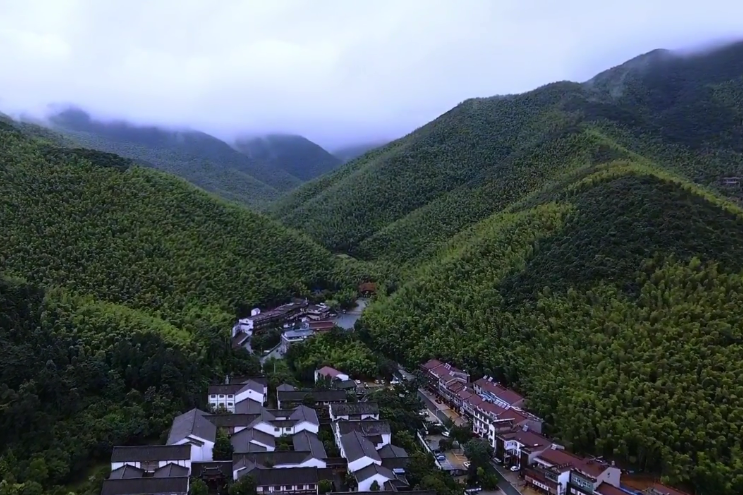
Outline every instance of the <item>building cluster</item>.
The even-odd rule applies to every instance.
[[[195,408],[174,418],[165,445],[115,447],[112,452],[110,477],[103,484],[102,495],[141,495],[154,494],[187,495],[191,479],[198,478],[215,488],[251,475],[259,493],[317,494],[322,480],[332,483],[333,491],[343,489],[349,479],[356,488],[355,493],[371,491],[411,491],[404,473],[409,459],[405,450],[392,444],[390,425],[380,418],[378,404],[370,402],[350,402],[346,391],[335,389],[298,390],[288,385],[280,385],[276,392],[277,408],[269,408],[266,377],[227,378],[224,383],[208,387],[209,412]],[[232,447],[231,459],[214,458],[219,430],[226,434]],[[325,439],[332,438],[341,457],[329,457],[325,445],[319,436],[321,427],[326,430]],[[433,493],[417,491],[414,495],[434,495]]]
[[[628,491],[621,486],[622,470],[598,458],[584,458],[571,453],[542,434],[543,420],[525,409],[526,401],[523,396],[486,376],[472,382],[469,373],[446,363],[433,359],[421,365],[427,389],[469,421],[475,434],[487,440],[493,448],[495,461],[510,469],[518,471],[527,484],[541,492],[557,495],[628,495]],[[642,493],[646,495],[688,495],[661,484],[656,484]]]
[[[281,352],[285,353],[292,344],[303,341],[317,333],[328,331],[334,326],[333,322],[327,320],[334,314],[331,308],[324,304],[309,304],[308,299],[296,299],[290,302],[263,312],[258,308],[254,308],[249,317],[239,319],[237,323],[232,329],[231,335],[233,348],[245,347],[249,342],[252,335],[272,329],[279,328],[283,330],[281,344]]]

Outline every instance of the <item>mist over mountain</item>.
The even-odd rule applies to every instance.
[[[256,160],[271,164],[275,167],[303,181],[307,181],[329,172],[341,164],[342,161],[318,145],[301,136],[284,134],[270,134],[265,136],[237,139],[234,145],[236,149]]]
[[[344,163],[346,163],[358,157],[371,150],[385,145],[388,141],[375,141],[371,142],[351,145],[342,147],[335,150],[331,153]]]

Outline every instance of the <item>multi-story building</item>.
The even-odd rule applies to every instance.
[[[534,458],[547,449],[552,448],[553,442],[547,438],[533,431],[529,431],[528,427],[515,427],[510,429],[495,433],[494,457],[506,467],[526,465],[530,465],[534,462]]]
[[[521,470],[527,483],[535,487],[555,495],[593,495],[598,487],[609,485],[616,488],[620,487],[621,470],[604,462],[594,459],[585,459],[553,446],[538,454],[531,465],[526,466],[522,465]],[[525,454],[521,454],[523,460]]]
[[[259,380],[252,378],[248,378],[233,380],[227,378],[225,384],[213,385],[209,385],[208,390],[209,406],[214,410],[222,408],[233,413],[237,412],[240,403],[247,401],[253,401],[262,405],[266,403],[267,399],[267,381],[264,385],[263,380]]]

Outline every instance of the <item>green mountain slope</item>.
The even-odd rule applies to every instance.
[[[334,287],[337,258],[303,236],[290,231],[267,218],[221,202],[181,180],[150,169],[132,166],[130,161],[114,155],[89,150],[60,148],[39,144],[17,133],[6,131],[2,135],[1,157],[5,165],[0,171],[0,193],[5,205],[0,212],[0,222],[4,227],[4,241],[0,247],[0,266],[7,272],[44,285],[63,285],[108,301],[146,310],[177,320],[190,306],[211,308],[232,318],[238,308],[281,301],[303,287]]]
[[[111,445],[155,442],[177,412],[203,405],[206,384],[229,373],[254,374],[260,371],[258,360],[243,351],[233,352],[228,336],[236,316],[245,314],[253,307],[275,304],[316,289],[351,289],[361,280],[364,266],[338,258],[307,238],[263,216],[218,199],[179,178],[148,168],[137,167],[130,159],[95,150],[54,146],[28,125],[0,121],[0,223],[3,227],[0,245],[0,407],[0,472],[12,493],[69,493],[58,486],[85,475],[86,465],[109,461]]]
[[[340,160],[318,145],[301,136],[295,135],[273,134],[256,138],[243,138],[236,141],[235,146],[238,150],[260,162],[267,163],[304,182],[329,172],[341,164]]]
[[[259,208],[276,199],[283,193],[299,185],[302,181],[282,170],[242,154],[224,142],[207,134],[195,131],[174,131],[151,127],[137,126],[124,122],[102,122],[94,120],[86,113],[75,109],[68,109],[55,115],[50,119],[54,129],[75,141],[80,146],[118,154],[134,160],[143,165],[154,167],[178,175],[195,184],[226,199],[239,202],[255,208]]]
[[[740,206],[743,147],[740,111],[743,106],[743,44],[687,58],[655,51],[608,71],[583,84],[561,83],[535,91],[557,90],[561,96],[545,107],[550,131],[524,132],[508,156],[492,167],[363,238],[353,247],[364,256],[409,263],[406,280],[397,290],[373,303],[361,319],[361,331],[371,346],[413,367],[431,357],[443,358],[481,375],[488,374],[526,393],[530,408],[545,418],[551,433],[578,453],[604,455],[632,469],[662,475],[668,483],[694,487],[697,494],[733,495],[743,492],[743,408],[741,404],[743,367],[743,211]],[[321,192],[294,210],[327,207]],[[453,150],[466,133],[462,127],[449,144]],[[486,101],[492,111],[507,100]],[[359,176],[367,165],[356,165]]]
[[[583,84],[564,82],[551,84],[525,94],[468,100],[429,124],[377,152],[360,157],[331,175],[298,188],[271,208],[272,214],[288,225],[302,229],[330,249],[367,259],[380,259],[413,265],[433,254],[452,235],[535,192],[574,169],[594,165],[634,153],[656,160],[668,169],[734,198],[739,192],[721,186],[724,177],[743,175],[743,159],[740,94],[743,71],[743,45],[739,43],[707,54],[684,58],[656,51],[608,71]]]
[[[669,483],[692,483],[701,494],[734,495],[742,490],[743,406],[737,398],[743,396],[743,310],[743,210],[647,164],[619,161],[596,167],[508,212],[494,215],[451,241],[446,250],[417,270],[415,276],[394,293],[372,305],[362,317],[363,332],[375,347],[412,366],[431,357],[441,357],[468,368],[477,375],[485,373],[520,389],[528,398],[530,408],[544,417],[554,435],[577,452],[603,455],[636,469],[662,473]]]
[[[339,159],[342,163],[346,163],[357,158],[370,151],[385,145],[388,141],[379,141],[375,142],[364,143],[346,146],[332,151],[332,154]]]

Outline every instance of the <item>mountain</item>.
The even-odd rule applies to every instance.
[[[400,267],[401,283],[386,288],[363,315],[357,328],[370,347],[413,368],[433,356],[470,370],[475,378],[486,374],[526,394],[529,409],[544,417],[549,434],[578,454],[606,456],[628,469],[662,477],[669,484],[693,488],[696,494],[743,494],[743,406],[739,399],[743,394],[743,225],[743,42],[688,57],[657,50],[604,72],[583,83],[557,82],[520,95],[468,100],[422,128],[295,190],[270,210],[287,225],[299,227],[332,250],[369,260],[384,260]]]
[[[153,167],[182,177],[196,185],[227,199],[258,209],[287,191],[301,184],[301,180],[271,165],[251,158],[239,152],[226,143],[205,133],[189,130],[172,130],[149,126],[140,126],[122,121],[107,122],[96,120],[80,109],[68,108],[51,116],[50,120],[54,130],[73,140],[80,146],[117,154],[134,160],[141,165]]]
[[[307,238],[259,214],[213,197],[179,178],[136,164],[130,159],[95,150],[55,146],[27,131],[32,126],[0,121],[0,223],[2,227],[0,258],[0,407],[0,467],[4,481],[25,485],[18,493],[69,493],[52,488],[80,475],[92,459],[108,459],[111,445],[146,442],[161,435],[176,413],[204,404],[206,384],[229,373],[254,374],[261,371],[256,357],[232,351],[228,333],[236,317],[257,306],[273,305],[315,289],[335,290],[357,286],[358,273],[350,261],[338,258]]]
[[[372,143],[364,143],[347,146],[336,150],[332,152],[334,156],[338,158],[342,163],[346,163],[362,155],[371,150],[382,146],[387,143],[385,140]]]
[[[235,148],[258,161],[270,164],[280,170],[304,182],[329,172],[341,164],[341,160],[334,156],[318,145],[300,135],[272,134],[255,138],[241,138],[236,141]]]
[[[743,175],[740,146],[741,116],[740,106],[741,46],[740,42],[707,54],[685,57],[655,52],[610,70],[585,83],[557,82],[523,94],[467,100],[423,127],[291,192],[269,208],[272,215],[287,225],[302,229],[330,249],[366,259],[382,259],[398,263],[414,264],[436,252],[453,235],[560,179],[569,172],[634,154],[660,161],[663,167],[725,195],[731,193],[720,184],[723,177]],[[607,147],[605,140],[622,146]]]

